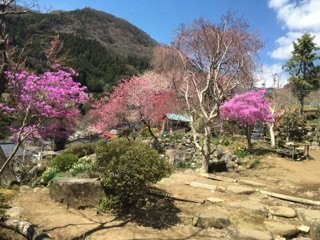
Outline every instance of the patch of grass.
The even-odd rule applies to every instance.
[[[261,163],[261,160],[259,159],[255,159],[254,161],[250,162],[249,166],[247,167],[250,169],[254,169],[258,167]]]
[[[10,200],[14,197],[15,193],[15,191],[10,189],[2,188],[0,188],[0,217],[3,216],[4,216],[5,212],[6,202]]]
[[[179,169],[187,169],[192,167],[191,164],[191,162],[189,161],[180,161],[176,163],[175,162],[175,167]]]
[[[16,192],[14,190],[5,188],[0,188],[0,195],[3,199],[3,200],[7,201],[11,200],[14,196]]]

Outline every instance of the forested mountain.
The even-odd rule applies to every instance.
[[[46,58],[43,50],[48,47],[53,36],[59,33],[64,46],[59,54],[64,63],[73,67],[80,73],[79,77],[79,81],[87,86],[91,92],[101,92],[105,89],[110,89],[116,81],[124,77],[140,73],[148,68],[152,47],[156,45],[155,41],[149,37],[146,33],[124,20],[103,12],[94,10],[86,7],[85,9],[66,12],[62,11],[56,11],[44,14],[40,13],[30,13],[20,16],[11,16],[7,18],[7,26],[12,44],[20,48],[30,40],[30,44],[28,45],[24,54],[26,59],[26,66],[36,71],[41,71],[45,68]]]

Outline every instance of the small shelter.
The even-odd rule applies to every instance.
[[[164,135],[176,133],[186,133],[186,132],[190,131],[190,124],[191,120],[190,117],[184,115],[172,113],[167,113],[163,121],[161,130],[161,134]]]

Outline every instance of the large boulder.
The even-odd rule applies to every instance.
[[[187,159],[187,151],[185,150],[169,149],[165,151],[165,159],[169,164],[173,165],[179,162],[185,162]]]
[[[53,181],[52,185],[51,185],[49,190],[51,198],[57,201],[67,205],[73,208],[77,208],[96,207],[100,200],[104,195],[104,191],[100,184],[100,182],[96,179],[89,179],[69,178],[64,179],[60,179]]]

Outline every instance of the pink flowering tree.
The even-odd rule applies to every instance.
[[[90,127],[97,132],[102,133],[108,129],[122,125],[127,125],[130,127],[135,124],[140,123],[144,124],[153,138],[156,146],[158,143],[158,138],[152,130],[152,126],[160,123],[163,119],[166,113],[171,112],[177,105],[178,101],[176,98],[175,92],[168,87],[166,82],[159,76],[153,73],[146,73],[146,74],[123,81],[116,86],[107,100],[101,100],[98,102],[93,114],[97,120],[94,124]]]
[[[272,114],[270,110],[270,106],[269,102],[265,97],[265,90],[261,90],[257,91],[250,91],[240,95],[237,95],[231,99],[225,102],[220,108],[220,115],[222,119],[227,120],[232,120],[237,122],[246,129],[246,134],[248,146],[249,151],[252,147],[251,140],[251,136],[252,130],[254,126],[257,122],[273,122],[273,118]]]
[[[79,114],[78,106],[87,102],[88,98],[86,92],[86,88],[75,82],[71,77],[77,73],[72,69],[65,70],[58,69],[40,74],[31,73],[26,71],[18,72],[7,72],[8,83],[7,92],[10,97],[7,99],[2,99],[2,103],[0,103],[0,110],[15,120],[11,130],[16,141],[16,146],[11,154],[0,168],[0,174],[15,155],[23,141],[27,139],[32,139],[52,137],[67,137],[73,129]]]

